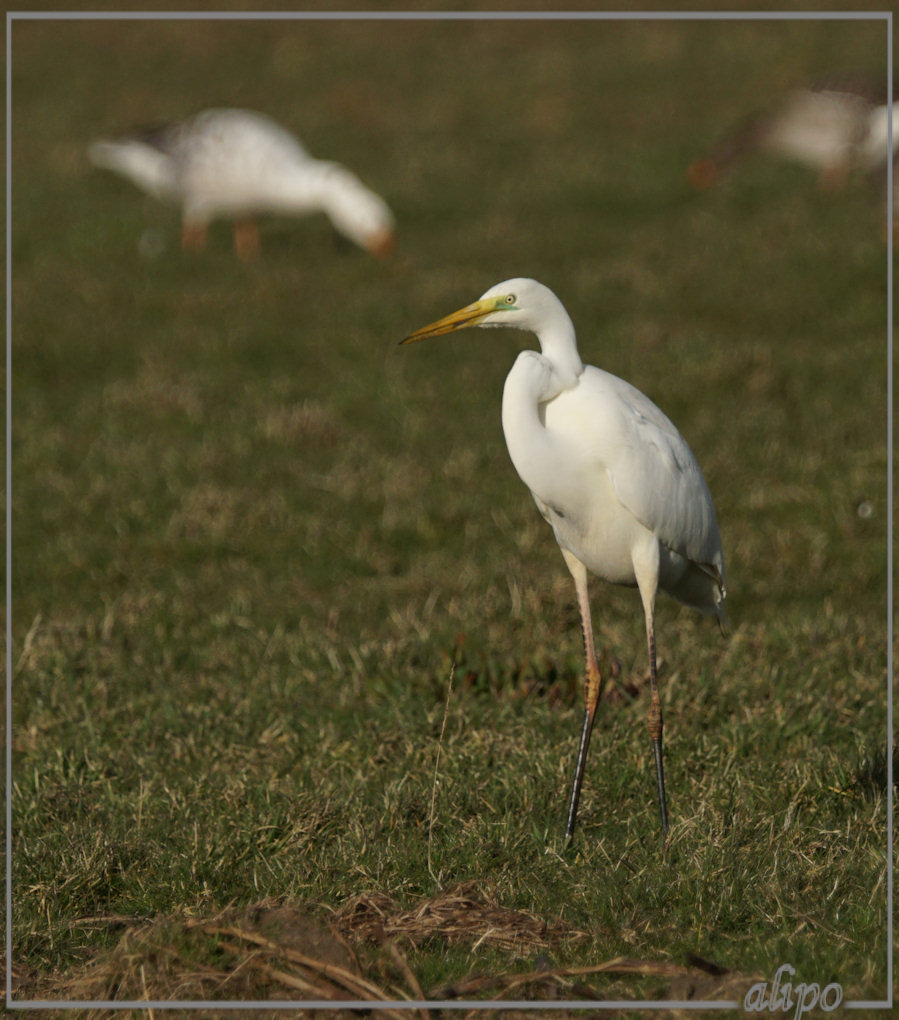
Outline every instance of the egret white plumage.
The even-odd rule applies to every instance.
[[[384,200],[364,185],[356,175],[338,163],[314,159],[294,136],[263,114],[234,109],[211,109],[179,123],[93,143],[87,152],[94,165],[122,174],[156,198],[181,203],[183,224],[182,243],[185,248],[202,249],[210,221],[222,217],[234,219],[234,247],[240,257],[251,258],[259,251],[259,235],[251,217],[258,213],[306,215],[324,211],[338,232],[375,255],[385,255],[393,245],[394,217]]]
[[[661,825],[668,829],[662,750],[662,715],[657,680],[654,623],[655,596],[660,589],[690,607],[724,620],[725,572],[721,541],[713,500],[694,455],[676,428],[649,398],[627,382],[581,361],[571,318],[553,291],[532,279],[511,279],[490,288],[475,302],[407,336],[404,344],[471,326],[512,327],[535,332],[541,351],[522,350],[505,380],[502,403],[502,425],[512,463],[553,531],[575,584],[585,646],[585,710],[566,823],[566,838],[573,834],[591,734],[603,681],[596,659],[588,592],[588,571],[611,582],[638,588],[644,611],[649,658],[651,693],[648,724],[654,752]]]

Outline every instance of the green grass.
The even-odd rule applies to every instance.
[[[273,901],[307,905],[321,918],[361,894],[385,894],[405,910],[459,882],[476,882],[486,900],[590,933],[543,949],[558,967],[591,964],[620,955],[682,964],[696,953],[738,974],[770,976],[785,961],[806,981],[840,981],[848,998],[882,998],[886,985],[886,283],[880,207],[862,181],[825,195],[807,171],[753,157],[716,191],[696,196],[683,185],[684,166],[754,105],[825,69],[882,65],[879,24],[770,24],[16,24],[13,29],[12,380],[13,962],[25,993],[65,989],[117,946],[120,930],[84,919],[125,917],[148,924]],[[581,710],[581,644],[572,584],[553,540],[508,461],[498,420],[502,379],[527,336],[490,330],[398,349],[402,336],[512,275],[533,275],[556,290],[576,322],[583,357],[634,382],[675,419],[700,460],[717,504],[728,568],[731,636],[666,600],[657,617],[672,829],[667,853],[660,844],[646,728],[645,643],[637,594],[594,584],[597,641],[621,670],[594,736],[575,846],[566,854],[560,835]],[[386,264],[335,246],[325,221],[266,221],[260,262],[236,263],[223,225],[199,258],[178,251],[178,215],[86,164],[85,144],[96,135],[217,103],[263,109],[299,133],[314,153],[344,161],[390,201],[400,223],[398,257]],[[401,944],[423,990],[442,988],[468,974],[534,969],[537,949],[511,953],[471,935]],[[598,995],[632,998],[667,996],[669,981],[651,976],[592,980]],[[146,231],[166,249],[156,258],[140,254]]]

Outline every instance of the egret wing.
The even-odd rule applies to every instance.
[[[618,500],[647,528],[672,550],[688,558],[700,567],[713,566],[720,578],[724,573],[720,537],[713,502],[700,468],[687,443],[673,424],[651,400],[633,386],[598,369],[593,370],[606,378],[596,381],[606,393],[604,400],[608,425],[613,423],[615,441],[606,448],[604,459],[607,472]]]

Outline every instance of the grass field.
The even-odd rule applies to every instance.
[[[366,997],[295,954],[339,966],[390,998],[733,999],[789,962],[798,981],[839,982],[848,1001],[886,995],[887,277],[880,199],[862,180],[827,194],[808,170],[754,156],[706,195],[686,188],[685,166],[747,113],[821,71],[886,67],[884,23],[43,23],[15,23],[12,35],[12,912],[14,997],[64,999]],[[596,637],[615,679],[596,726],[574,847],[563,848],[564,807],[582,709],[581,641],[572,584],[554,541],[508,461],[498,417],[502,380],[527,335],[477,331],[400,349],[401,337],[516,274],[550,285],[572,313],[584,358],[632,381],[673,417],[699,459],[716,501],[728,566],[730,633],[664,599],[657,620],[672,831],[662,850],[646,729],[646,652],[637,593],[594,584]],[[385,263],[336,244],[326,220],[264,220],[262,258],[238,263],[222,223],[202,256],[180,252],[178,214],[86,163],[92,137],[213,105],[262,109],[299,134],[314,154],[343,161],[391,203],[399,223],[397,256]]]

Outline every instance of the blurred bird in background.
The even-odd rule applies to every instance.
[[[852,173],[858,171],[883,180],[888,158],[888,96],[885,82],[859,76],[842,75],[825,78],[807,87],[793,89],[769,110],[753,115],[702,158],[693,162],[688,169],[688,179],[696,188],[706,188],[714,184],[741,159],[751,152],[760,151],[782,157],[818,170],[821,187],[833,189],[844,185]],[[893,147],[895,151],[897,138],[894,134]]]
[[[93,164],[126,177],[155,198],[179,203],[182,210],[182,245],[185,249],[203,250],[208,226],[213,219],[226,218],[234,220],[234,245],[237,256],[248,261],[258,255],[261,241],[253,216],[262,212],[303,216],[324,212],[341,235],[378,257],[390,253],[394,243],[395,219],[384,200],[363,184],[354,173],[338,163],[313,158],[296,137],[262,114],[234,109],[210,109],[179,123],[132,132],[118,138],[95,141],[87,150]]]

